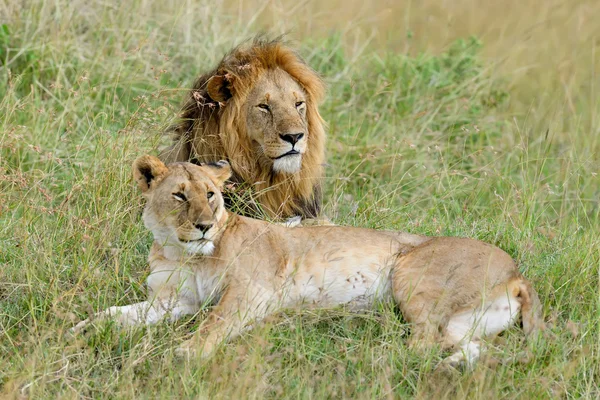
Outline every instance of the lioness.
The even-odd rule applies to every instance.
[[[197,312],[202,305],[211,302],[217,304],[194,336],[177,350],[181,353],[198,353],[206,357],[222,342],[237,335],[265,316],[287,307],[329,307],[343,304],[353,308],[369,307],[377,300],[393,298],[412,327],[411,344],[429,345],[437,342],[457,350],[444,361],[452,365],[462,363],[470,365],[480,356],[481,338],[498,334],[515,323],[521,314],[525,334],[544,328],[538,296],[530,284],[519,272],[509,255],[496,247],[471,239],[443,237],[427,237],[408,233],[336,226],[290,228],[236,215],[225,210],[220,188],[232,172],[226,161],[200,166],[189,163],[173,163],[167,166],[153,156],[142,156],[133,163],[133,174],[146,200],[143,218],[146,227],[152,231],[155,238],[149,258],[151,273],[148,278],[148,301],[119,307],[115,306],[97,314],[94,319],[113,319],[123,325],[154,324],[167,315],[172,319]],[[76,331],[90,323],[90,318],[76,325]]]

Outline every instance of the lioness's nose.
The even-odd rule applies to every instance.
[[[203,233],[205,233],[214,225],[212,224],[203,224],[197,223],[199,224],[195,224],[195,228],[199,230]]]
[[[290,133],[286,134],[280,135],[281,139],[292,144],[292,145],[296,143],[301,139],[303,138],[304,134],[305,133]]]

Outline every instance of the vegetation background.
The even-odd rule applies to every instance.
[[[0,398],[369,398],[442,397],[497,398],[600,397],[600,285],[599,281],[600,143],[600,2],[571,0],[371,0],[315,0],[163,1],[3,0],[0,7]],[[344,310],[285,312],[224,347],[212,360],[187,364],[175,358],[172,350],[203,318],[128,332],[108,325],[75,340],[65,333],[74,322],[108,306],[138,301],[144,297],[145,262],[151,238],[140,222],[141,199],[130,179],[132,159],[167,143],[160,133],[175,116],[186,89],[198,74],[216,63],[229,48],[261,32],[285,34],[327,82],[330,91],[321,113],[329,125],[326,212],[336,223],[432,234],[469,236],[494,243],[510,253],[540,293],[555,338],[526,346],[520,329],[512,329],[490,345],[489,359],[472,370],[447,380],[433,370],[444,354],[438,349],[416,354],[405,347],[408,327],[392,307],[383,304],[374,313],[348,314]]]

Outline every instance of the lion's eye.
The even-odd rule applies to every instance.
[[[210,191],[208,192],[207,193],[207,198],[209,199],[213,197],[214,196],[214,192]]]
[[[263,110],[268,110],[266,111],[270,110],[270,108],[268,104],[267,104],[262,103],[258,105],[259,108]]]
[[[179,201],[186,201],[187,199],[185,195],[183,193],[179,192],[178,193],[174,193],[172,194],[175,199]]]
[[[299,101],[295,103],[295,105],[297,108],[303,105],[304,105],[305,102],[303,101]]]

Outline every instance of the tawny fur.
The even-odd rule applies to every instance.
[[[287,218],[298,215],[310,218],[318,216],[321,204],[321,181],[323,174],[325,143],[324,123],[318,111],[318,105],[324,97],[325,89],[321,79],[294,51],[278,40],[270,41],[258,39],[251,43],[239,46],[226,55],[216,68],[197,79],[182,108],[180,122],[174,127],[175,141],[172,147],[163,152],[160,157],[164,162],[185,161],[204,163],[225,159],[229,161],[234,172],[232,181],[249,185],[257,195],[256,199],[267,215]],[[248,96],[266,73],[280,70],[291,77],[302,89],[306,98],[306,151],[302,157],[300,172],[291,174],[277,173],[267,159],[261,156],[254,141],[248,136],[246,115],[248,108]],[[286,133],[283,126],[281,134]]]
[[[289,307],[331,307],[342,305],[352,308],[369,308],[377,301],[395,300],[408,323],[412,323],[410,345],[429,346],[436,343],[457,349],[444,363],[472,365],[480,355],[483,338],[496,335],[513,325],[521,315],[527,335],[544,329],[541,306],[535,291],[520,273],[510,256],[498,248],[472,239],[444,237],[429,237],[398,232],[335,226],[300,227],[290,228],[226,212],[220,188],[231,173],[227,162],[200,166],[188,163],[176,163],[166,166],[155,157],[143,156],[134,163],[134,176],[147,201],[143,217],[145,225],[153,232],[155,240],[149,259],[152,272],[148,278],[149,301],[120,307],[113,307],[98,314],[96,318],[112,318],[124,325],[153,324],[166,316],[175,319],[183,315],[196,313],[205,303],[216,304],[194,338],[183,344],[179,351],[207,356],[222,342],[239,334],[267,315]],[[76,326],[76,330],[84,328],[91,320],[86,320]]]

